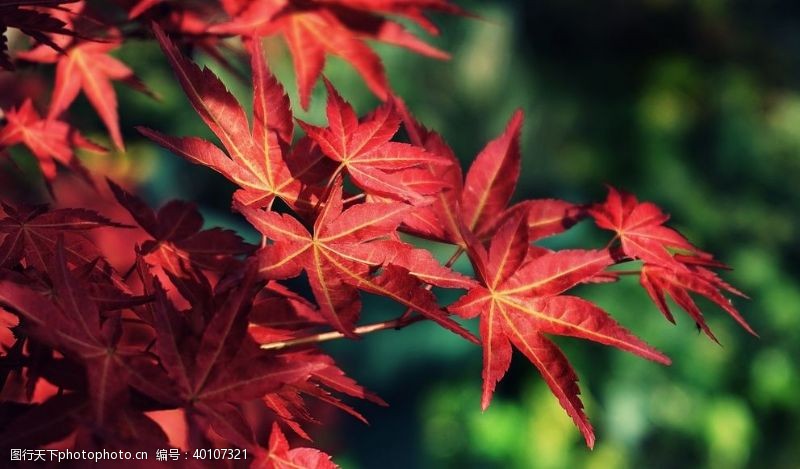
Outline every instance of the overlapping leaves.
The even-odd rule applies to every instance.
[[[1,0],[0,5],[0,69],[14,69],[8,55],[6,29],[10,27],[16,28],[39,42],[58,50],[59,46],[50,38],[49,34],[55,34],[70,35],[74,33],[68,28],[68,24],[57,17],[57,11],[52,9],[61,5],[77,2],[79,0]]]
[[[267,69],[260,46],[256,42],[252,56],[254,121],[251,129],[243,109],[218,78],[209,69],[202,69],[184,57],[157,26],[156,35],[178,78],[190,102],[203,120],[223,144],[227,154],[210,142],[194,137],[174,138],[143,127],[141,132],[166,148],[193,162],[207,166],[220,173],[239,186],[236,199],[245,206],[270,206],[277,196],[295,208],[313,206],[311,194],[304,193],[301,178],[311,173],[322,158],[321,154],[306,152],[288,155],[293,129],[288,99],[280,86]]]
[[[336,329],[351,335],[361,309],[357,289],[388,297],[470,339],[470,334],[446,316],[438,305],[434,296],[422,288],[421,280],[437,286],[462,287],[472,285],[469,280],[440,266],[432,256],[399,241],[388,239],[404,216],[412,207],[403,203],[363,203],[342,211],[341,184],[335,179],[333,190],[316,220],[311,233],[295,218],[273,212],[242,208],[243,213],[253,225],[274,242],[260,252],[260,270],[267,278],[280,279],[294,277],[305,270],[322,314]],[[376,275],[373,270],[382,266],[383,272]]]
[[[488,407],[495,385],[505,374],[510,364],[513,346],[522,352],[538,369],[553,393],[582,432],[589,446],[594,445],[594,433],[582,409],[575,373],[558,347],[546,338],[546,334],[572,336],[613,346],[661,363],[670,364],[668,359],[632,335],[598,307],[583,299],[562,293],[578,284],[589,281],[614,262],[607,251],[575,250],[548,252],[530,246],[523,217],[513,217],[502,225],[491,242],[487,252],[475,238],[467,240],[467,248],[483,284],[473,289],[451,306],[450,310],[466,318],[480,317],[481,337],[484,345],[483,386],[482,407]]]
[[[211,28],[213,32],[259,37],[278,34],[284,38],[292,54],[301,104],[304,108],[308,107],[313,86],[321,76],[327,55],[335,55],[350,63],[360,74],[369,88],[380,98],[386,100],[390,95],[390,87],[380,59],[362,40],[371,39],[407,48],[415,52],[435,58],[448,58],[447,54],[427,44],[412,34],[400,23],[383,15],[394,15],[404,17],[416,22],[435,35],[438,31],[422,13],[427,10],[459,14],[461,10],[446,0],[416,0],[397,2],[377,2],[344,0],[326,1],[278,0],[257,0],[246,2],[229,0],[221,2],[232,19]]]
[[[689,294],[694,293],[705,297],[723,309],[750,333],[756,335],[751,327],[722,292],[727,292],[742,297],[746,296],[721,279],[712,269],[727,267],[715,260],[711,255],[699,250],[679,233],[664,224],[670,218],[652,203],[640,203],[635,196],[611,188],[605,202],[592,207],[589,212],[600,228],[614,231],[619,242],[620,256],[643,261],[640,277],[641,284],[654,302],[669,321],[675,322],[666,301],[667,294],[696,322],[698,328],[716,342],[716,337],[707,325],[702,313]]]
[[[715,273],[725,266],[665,225],[668,218],[659,208],[613,188],[604,203],[584,206],[550,198],[512,203],[521,168],[522,111],[514,113],[503,132],[481,150],[464,175],[457,158],[441,136],[423,127],[391,92],[378,57],[362,41],[371,39],[403,46],[428,56],[445,57],[390,18],[402,17],[436,33],[425,12],[462,13],[447,0],[237,0],[170,2],[155,0],[123,2],[130,25],[84,34],[85,24],[102,25],[80,2],[49,0],[0,0],[0,32],[15,26],[39,44],[16,57],[56,65],[54,88],[46,117],[40,117],[31,99],[19,99],[0,131],[0,149],[23,143],[37,158],[48,183],[57,178],[57,163],[91,179],[74,154],[77,147],[99,150],[62,119],[82,89],[120,149],[123,144],[112,80],[143,88],[124,64],[108,54],[129,35],[144,33],[150,25],[189,102],[222,146],[196,137],[172,137],[144,127],[140,132],[174,153],[219,172],[238,187],[231,205],[263,236],[258,251],[230,230],[207,228],[195,204],[173,200],[155,211],[129,190],[110,182],[114,199],[148,237],[142,244],[127,243],[136,260],[123,276],[105,260],[107,247],[94,243],[94,230],[117,230],[124,245],[127,227],[91,210],[2,203],[0,223],[0,358],[3,362],[0,442],[40,446],[71,440],[76,448],[164,449],[176,441],[159,412],[178,414],[178,430],[196,447],[236,446],[256,453],[255,467],[335,467],[327,455],[309,448],[291,448],[280,425],[309,440],[305,425],[317,421],[307,401],[323,402],[364,420],[348,397],[386,404],[353,380],[313,344],[323,340],[431,320],[483,347],[483,408],[507,370],[515,348],[529,359],[591,446],[595,437],[580,400],[577,374],[549,336],[568,336],[609,345],[664,364],[670,360],[628,331],[597,306],[568,292],[580,284],[606,283],[633,272],[662,313],[672,322],[667,296],[688,313],[702,331],[716,341],[691,293],[708,298],[754,334],[725,294],[745,296]],[[306,107],[328,55],[337,55],[353,65],[384,104],[363,117],[323,77],[328,97],[325,126],[298,121],[305,135],[296,139],[289,97],[269,71],[259,37],[283,35],[294,58],[301,106]],[[189,60],[177,45],[197,46],[232,71],[238,70],[220,51],[227,35],[242,36],[253,78],[252,119],[215,74]],[[551,251],[534,243],[563,232],[586,217],[616,235],[607,248]],[[363,292],[387,297],[407,309],[396,319],[360,326]],[[413,244],[408,234],[453,245],[456,254],[443,266],[430,252]],[[469,290],[446,308],[432,291],[433,287]],[[450,269],[462,253],[469,255],[474,279]],[[479,318],[480,341],[449,313],[468,319]],[[0,67],[11,66],[3,36]],[[631,262],[638,270],[618,271],[612,267]],[[272,427],[268,441],[262,429]]]

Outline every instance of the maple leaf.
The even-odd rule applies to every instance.
[[[70,35],[75,34],[67,28],[67,24],[51,14],[47,9],[70,3],[74,3],[79,0],[1,0],[0,5],[0,67],[12,71],[14,67],[8,56],[7,41],[5,34],[7,27],[12,27],[18,29],[27,35],[44,44],[56,50],[62,50],[47,34],[53,34]]]
[[[117,31],[112,29],[109,36],[100,41],[83,40],[63,35],[53,35],[53,42],[59,45],[59,51],[47,46],[40,46],[29,51],[19,54],[19,58],[35,62],[56,64],[56,77],[48,114],[48,120],[54,119],[67,110],[82,90],[100,117],[106,127],[115,146],[120,149],[125,149],[119,125],[116,94],[111,81],[120,81],[141,92],[151,94],[128,66],[108,54],[122,43]],[[84,2],[80,1],[57,13],[60,19],[71,23],[71,15],[76,15],[83,10]]]
[[[251,467],[261,469],[294,469],[298,468],[315,469],[335,469],[339,467],[331,461],[330,456],[315,449],[302,447],[290,449],[288,441],[280,429],[277,423],[273,423],[268,448],[265,450],[260,450],[257,454],[256,460]]]
[[[370,194],[414,202],[420,202],[424,196],[442,190],[443,184],[435,184],[423,194],[412,191],[402,178],[403,172],[426,165],[450,165],[449,161],[416,146],[390,141],[399,129],[401,119],[391,102],[380,107],[373,113],[359,121],[354,110],[337,92],[331,83],[325,80],[328,96],[327,112],[328,128],[321,128],[300,121],[301,126],[306,133],[319,147],[324,154],[338,164],[333,177],[341,171],[346,171],[355,184]]]
[[[53,302],[19,282],[19,278],[8,274],[0,279],[0,302],[26,319],[26,329],[39,340],[70,356],[74,357],[84,364],[90,399],[96,423],[101,424],[109,416],[113,409],[126,399],[127,386],[123,378],[124,370],[117,345],[121,336],[122,325],[117,315],[102,320],[99,306],[92,300],[84,286],[67,267],[68,256],[63,239],[59,239],[52,254],[47,260],[47,271],[52,284]]]
[[[306,439],[311,439],[303,429],[299,420],[309,422],[318,423],[308,412],[303,401],[304,396],[310,397],[333,406],[349,414],[366,424],[366,419],[357,411],[337,397],[334,392],[348,396],[369,401],[380,406],[388,406],[386,402],[350,378],[337,366],[332,358],[315,350],[297,352],[289,355],[294,360],[317,363],[320,367],[312,372],[308,380],[298,382],[288,385],[279,392],[265,396],[263,400],[267,407],[274,412],[277,417],[297,434]]]
[[[0,422],[0,428],[4,429],[0,434],[0,443],[5,447],[12,447],[16,443],[23,443],[37,446],[62,440],[68,436],[74,431],[79,414],[85,411],[87,404],[83,397],[74,393],[68,393],[55,396],[40,404],[27,405],[20,409],[19,415],[12,416],[4,415],[7,420]]]
[[[182,261],[190,262],[203,269],[222,271],[236,264],[235,256],[247,254],[253,251],[253,246],[245,243],[243,239],[233,231],[219,228],[202,230],[203,218],[195,204],[176,200],[167,203],[156,213],[145,202],[109,180],[108,184],[117,200],[131,215],[140,227],[154,238],[142,244],[141,253],[151,263],[160,265],[174,274],[182,271],[178,264]]]
[[[519,142],[524,113],[517,111],[510,119],[502,135],[488,143],[475,159],[464,180],[457,157],[440,135],[426,129],[412,117],[404,102],[396,100],[411,142],[449,161],[450,165],[442,166],[427,165],[426,169],[430,176],[445,182],[449,189],[436,194],[433,204],[416,209],[404,222],[403,229],[421,237],[452,243],[466,248],[461,229],[462,225],[483,241],[488,241],[502,223],[523,213],[529,228],[528,236],[531,241],[563,232],[579,221],[584,215],[580,207],[565,201],[553,199],[539,199],[525,201],[507,208],[515,189],[520,173],[521,156]]]
[[[610,188],[606,202],[591,207],[588,211],[599,227],[616,233],[623,256],[644,261],[640,276],[640,282],[659,309],[669,321],[674,323],[674,319],[665,300],[666,293],[683,309],[687,312],[701,330],[714,341],[718,341],[706,323],[702,313],[690,296],[690,292],[706,297],[723,309],[751,334],[757,335],[729,300],[719,290],[723,290],[742,297],[746,296],[721,279],[710,268],[726,268],[726,266],[714,260],[711,254],[701,251],[675,230],[664,226],[669,217],[655,205],[648,202],[640,203],[634,195]]]
[[[310,102],[311,90],[322,73],[327,55],[336,55],[351,64],[360,74],[369,88],[380,98],[384,100],[390,96],[390,87],[380,58],[361,39],[368,38],[404,47],[426,56],[442,59],[449,58],[447,54],[425,43],[410,33],[399,23],[375,13],[404,15],[425,25],[432,34],[437,32],[421,13],[425,8],[456,14],[462,11],[445,1],[364,2],[334,1],[255,0],[243,7],[239,2],[222,2],[233,19],[210,28],[211,33],[241,35],[251,37],[258,37],[277,34],[282,35],[292,53],[298,90],[302,107],[307,108]]]
[[[679,250],[694,254],[709,255],[699,250],[678,232],[663,225],[670,217],[654,204],[648,202],[640,203],[634,195],[611,188],[605,202],[591,207],[587,212],[595,221],[598,227],[614,231],[621,244],[622,253],[631,258],[659,265],[671,266],[678,269],[683,269],[683,265],[674,258],[669,250]]]
[[[447,309],[465,318],[480,316],[480,329],[483,346],[483,384],[482,407],[487,409],[496,385],[507,371],[512,356],[512,345],[524,354],[538,369],[548,386],[583,434],[590,448],[594,442],[594,435],[578,395],[577,378],[567,360],[555,345],[546,338],[545,334],[572,336],[616,347],[661,363],[669,364],[669,359],[631,334],[597,306],[580,298],[563,294],[566,290],[591,279],[614,262],[607,251],[570,250],[551,252],[530,249],[524,217],[518,216],[503,224],[492,239],[488,254],[479,241],[465,231],[469,253],[484,285],[472,289]]]
[[[385,401],[359,384],[354,380],[346,375],[336,364],[334,360],[329,356],[318,352],[310,354],[307,358],[325,366],[320,367],[312,372],[311,377],[309,381],[349,396],[369,401],[373,403],[384,407],[389,405]]]
[[[261,291],[253,304],[249,319],[249,334],[257,342],[262,344],[286,340],[308,333],[312,329],[327,323],[321,315],[315,305],[298,294],[275,281],[269,281],[266,287]]]
[[[27,265],[46,272],[48,262],[53,256],[60,235],[64,237],[64,249],[67,260],[73,265],[83,265],[91,263],[100,256],[98,249],[84,233],[89,230],[106,227],[125,228],[130,227],[109,220],[93,211],[80,209],[65,209],[47,210],[47,206],[19,207],[2,204],[7,217],[0,219],[0,234],[6,234],[0,246],[0,267],[10,268],[24,259]]]
[[[0,431],[0,445],[11,447],[28,444],[34,447],[41,447],[55,443],[61,446],[66,440],[70,451],[141,451],[152,452],[169,446],[169,442],[163,430],[144,413],[124,407],[118,407],[101,426],[94,423],[90,414],[91,405],[85,394],[77,392],[57,393],[43,402],[25,405],[23,411],[14,418],[0,423],[4,431]]]
[[[279,84],[267,69],[260,44],[256,41],[252,46],[254,120],[252,132],[243,109],[218,78],[207,68],[201,69],[182,55],[159,27],[154,24],[154,32],[191,104],[206,124],[217,136],[227,151],[227,155],[212,143],[196,137],[175,138],[144,128],[139,128],[140,132],[171,151],[195,163],[209,166],[242,188],[234,195],[240,203],[259,207],[270,206],[275,197],[279,197],[292,207],[304,206],[313,207],[315,202],[309,199],[300,180],[305,174],[311,173],[325,157],[317,152],[292,153],[292,159],[285,157],[286,148],[291,141],[293,128],[288,99]]]
[[[90,263],[74,267],[69,273],[82,291],[103,314],[126,309],[144,304],[151,301],[151,297],[135,295],[117,278],[116,274],[103,258],[98,258]],[[23,284],[47,297],[57,297],[57,292],[53,289],[51,280],[47,273],[30,267],[17,271],[9,271],[7,275],[12,275],[15,282]]]
[[[388,260],[381,244],[372,242],[391,235],[411,206],[399,202],[358,204],[343,211],[341,181],[337,178],[329,196],[314,224],[312,234],[292,216],[269,211],[241,208],[242,213],[254,227],[274,242],[259,252],[261,274],[271,279],[291,278],[305,271],[322,314],[333,327],[350,336],[362,306],[357,291],[361,290],[388,297],[422,314],[447,328],[468,338],[473,337],[443,313],[438,306],[435,297],[428,291],[421,288],[419,280],[442,285],[467,287],[471,285],[469,279],[442,268],[432,257],[414,257],[414,250],[409,246],[395,245],[401,252],[393,253]],[[382,266],[384,272],[376,277],[372,275],[375,269]]]
[[[558,199],[531,199],[510,206],[495,223],[488,222],[481,232],[483,233],[482,239],[486,239],[498,229],[505,221],[514,217],[521,213],[524,217],[527,225],[529,241],[534,241],[561,233],[573,226],[585,216],[585,212],[583,208],[573,203]]]
[[[670,322],[675,322],[665,299],[665,294],[669,295],[681,308],[685,310],[703,332],[714,341],[719,342],[708,326],[701,311],[690,296],[690,292],[704,296],[724,310],[746,330],[753,335],[759,336],[746,321],[732,304],[730,300],[722,294],[721,290],[746,298],[748,297],[724,281],[712,271],[702,265],[693,264],[685,262],[685,269],[676,269],[656,264],[644,264],[641,271],[640,282],[659,309]]]
[[[166,405],[187,408],[197,418],[203,419],[222,437],[240,447],[250,447],[254,438],[252,430],[237,406],[278,390],[287,383],[305,379],[320,365],[290,360],[261,351],[247,336],[247,318],[254,296],[261,287],[255,280],[254,269],[250,268],[233,290],[215,292],[209,314],[196,308],[184,313],[177,312],[157,280],[152,279],[155,301],[150,308],[156,339],[155,352],[159,359],[159,364],[141,359],[133,365],[135,373],[131,382],[138,390]]]
[[[0,357],[5,356],[7,352],[17,340],[12,330],[19,325],[19,317],[0,307]]]
[[[48,184],[55,179],[57,172],[56,163],[69,167],[84,179],[91,184],[92,180],[87,171],[75,154],[73,149],[79,147],[101,153],[106,152],[104,148],[94,144],[64,122],[56,120],[43,120],[37,112],[31,100],[27,99],[19,108],[10,110],[6,115],[7,122],[0,130],[0,148],[8,147],[18,144],[24,144],[37,159],[43,175]]]

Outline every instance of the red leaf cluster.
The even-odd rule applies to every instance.
[[[123,183],[96,187],[97,205],[118,208],[111,217],[86,208],[54,208],[3,199],[0,219],[0,446],[96,449],[236,448],[247,451],[254,467],[335,467],[327,455],[309,447],[291,448],[283,429],[309,441],[308,424],[319,422],[318,405],[332,406],[363,420],[348,398],[386,404],[346,375],[317,344],[429,320],[483,348],[483,409],[507,371],[515,348],[530,361],[592,447],[595,437],[579,397],[578,376],[551,336],[569,336],[608,345],[666,365],[669,359],[624,328],[606,311],[571,292],[579,284],[611,284],[624,273],[637,273],[646,292],[671,322],[668,295],[715,341],[691,293],[714,301],[748,331],[755,333],[723,293],[744,296],[714,271],[726,267],[665,225],[668,217],[654,205],[612,188],[605,203],[581,205],[550,198],[511,203],[521,171],[522,110],[513,114],[504,131],[481,150],[466,172],[442,137],[422,126],[390,88],[379,59],[363,40],[379,40],[437,58],[447,56],[409,33],[396,18],[404,18],[435,34],[425,12],[464,13],[446,0],[324,0],[116,1],[117,16],[84,1],[0,0],[0,31],[13,26],[34,39],[33,48],[13,53],[18,65],[34,62],[55,64],[52,93],[43,118],[30,96],[19,96],[0,129],[0,150],[24,144],[38,161],[48,186],[59,178],[58,165],[72,170],[94,186],[94,180],[75,154],[76,147],[103,152],[69,124],[68,110],[78,94],[84,92],[119,150],[124,146],[113,82],[120,81],[146,92],[130,68],[109,53],[129,39],[153,33],[189,102],[220,144],[192,136],[172,136],[141,126],[139,132],[172,153],[220,173],[237,187],[230,205],[262,236],[257,247],[230,230],[206,227],[197,205],[173,200],[155,210]],[[328,55],[337,55],[354,66],[383,104],[361,117],[327,79],[326,123],[297,122],[304,135],[297,137],[289,96],[268,69],[260,37],[283,36],[294,59],[301,106],[306,107]],[[240,36],[251,68],[252,117],[210,69],[200,67],[183,53],[183,45],[202,50],[231,67],[222,51],[229,36]],[[587,217],[616,235],[605,249],[548,250],[536,242],[566,231]],[[406,309],[398,318],[362,325],[362,293],[382,296]],[[109,264],[109,246],[96,243],[94,233],[102,230],[136,261],[125,268]],[[455,254],[444,264],[413,240],[424,239],[452,245]],[[461,298],[448,306],[440,303],[432,288],[463,290]],[[451,269],[460,256],[467,253],[472,269],[464,274]],[[0,67],[11,68],[4,39]],[[469,329],[472,318],[478,318],[479,338]],[[630,263],[639,270],[621,272],[616,266]],[[129,216],[133,225],[111,220]]]

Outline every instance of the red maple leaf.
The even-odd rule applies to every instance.
[[[141,253],[150,264],[159,265],[177,275],[182,271],[181,262],[191,263],[200,268],[211,270],[223,271],[238,263],[235,256],[245,255],[253,251],[254,247],[244,242],[242,238],[233,231],[219,228],[202,230],[203,218],[195,204],[177,200],[169,202],[156,212],[140,199],[109,180],[108,184],[117,200],[131,215],[140,227],[152,237],[141,246]]]
[[[67,23],[57,18],[57,11],[51,9],[63,4],[74,3],[79,0],[3,0],[0,4],[0,67],[11,71],[14,67],[8,56],[7,43],[5,32],[7,27],[16,28],[39,42],[47,45],[56,50],[61,50],[60,46],[51,39],[48,34],[70,35],[75,34],[67,27]]]
[[[404,229],[418,236],[451,243],[466,247],[461,232],[462,225],[483,241],[487,241],[504,221],[523,213],[529,228],[528,236],[530,241],[560,233],[571,227],[583,217],[580,207],[565,201],[553,199],[542,199],[530,200],[508,207],[520,175],[521,155],[519,141],[523,118],[522,111],[515,112],[502,135],[487,144],[477,156],[463,179],[459,163],[452,150],[439,135],[426,129],[413,118],[403,103],[398,100],[405,127],[412,142],[450,161],[448,166],[427,165],[429,176],[445,182],[449,190],[439,192],[431,205],[417,209],[404,221]]]
[[[405,16],[427,27],[428,32],[437,33],[436,29],[421,13],[425,10],[435,10],[456,14],[462,11],[446,1],[412,0],[390,2],[279,0],[256,0],[245,5],[240,2],[222,2],[233,19],[210,28],[210,32],[257,37],[278,34],[282,35],[292,53],[300,98],[303,108],[308,108],[312,88],[321,75],[327,55],[336,55],[351,64],[361,75],[370,89],[381,99],[387,99],[390,94],[390,88],[380,58],[362,40],[372,39],[407,48],[421,54],[440,59],[449,58],[447,54],[425,43],[406,30],[401,24],[381,15],[386,14]]]
[[[362,422],[367,423],[366,419],[356,410],[342,401],[337,395],[342,395],[370,401],[378,405],[388,406],[381,398],[367,390],[353,379],[348,377],[335,363],[332,358],[317,351],[303,351],[288,355],[294,360],[317,363],[320,367],[314,370],[307,381],[301,381],[287,385],[281,391],[265,396],[263,400],[266,405],[282,422],[288,426],[298,435],[306,439],[312,440],[301,426],[301,422],[320,423],[307,411],[303,397],[312,398],[333,406],[349,414]]]
[[[339,467],[331,461],[330,456],[316,449],[303,447],[290,449],[288,441],[280,429],[277,423],[274,423],[271,432],[268,448],[260,450],[257,454],[256,459],[251,467],[261,469],[295,469],[299,468],[310,469],[335,469]]]
[[[119,123],[116,94],[111,81],[121,81],[135,89],[149,94],[146,88],[127,65],[108,54],[122,43],[117,31],[112,29],[107,37],[97,41],[86,40],[64,35],[53,35],[53,42],[59,46],[59,51],[47,46],[40,46],[29,51],[19,54],[20,58],[35,62],[56,64],[56,77],[48,114],[48,120],[55,119],[67,110],[82,90],[98,114],[108,130],[111,138],[117,148],[125,149]],[[71,25],[74,16],[83,10],[84,2],[80,1],[56,13],[59,18]]]
[[[674,319],[665,300],[666,293],[683,309],[687,312],[701,330],[712,340],[717,341],[696,304],[690,296],[690,292],[704,296],[722,308],[746,330],[752,334],[757,335],[721,290],[746,298],[744,294],[723,281],[711,268],[727,268],[724,264],[715,261],[711,254],[701,251],[675,230],[664,226],[669,217],[653,204],[648,202],[640,203],[634,195],[610,188],[607,200],[590,208],[588,212],[598,226],[616,233],[623,256],[644,261],[639,280],[650,297],[667,319],[674,324]]]
[[[139,451],[153,452],[157,449],[169,447],[169,443],[162,429],[152,420],[144,414],[125,407],[116,407],[111,415],[100,425],[92,420],[91,403],[85,394],[76,392],[66,392],[54,395],[43,402],[23,405],[20,413],[3,422],[4,430],[0,432],[0,443],[5,447],[14,447],[25,444],[38,447],[54,444],[67,445],[71,450]]]
[[[16,341],[17,339],[12,330],[19,325],[19,318],[15,315],[0,307],[0,357],[3,357]]]
[[[670,217],[654,204],[648,202],[640,203],[634,195],[611,188],[605,203],[595,205],[588,210],[588,214],[594,218],[596,224],[601,228],[614,231],[621,244],[623,254],[634,259],[640,259],[649,263],[669,266],[680,269],[683,265],[674,259],[670,251],[678,250],[690,253],[707,255],[696,248],[678,232],[663,225]]]
[[[569,336],[613,346],[664,364],[670,360],[631,334],[596,305],[567,293],[579,284],[602,283],[637,273],[646,292],[671,322],[667,295],[716,341],[692,295],[706,297],[754,334],[727,296],[745,296],[715,273],[725,266],[665,225],[668,217],[654,205],[612,188],[606,202],[585,207],[554,199],[528,200],[511,205],[521,172],[522,111],[514,113],[502,134],[487,144],[466,172],[443,138],[420,125],[392,92],[379,57],[366,43],[370,40],[401,46],[430,57],[447,58],[406,27],[438,33],[427,13],[465,14],[448,0],[117,0],[110,9],[84,0],[0,0],[0,68],[12,67],[5,31],[12,27],[33,39],[33,49],[16,55],[19,59],[56,65],[49,113],[42,119],[28,97],[43,95],[36,66],[30,81],[17,79],[3,102],[12,106],[0,128],[0,154],[13,145],[25,145],[39,162],[49,189],[61,165],[92,181],[74,154],[79,147],[101,151],[61,119],[83,91],[118,147],[123,147],[114,81],[146,91],[127,66],[110,54],[129,40],[148,36],[149,23],[191,106],[220,141],[172,137],[144,128],[141,133],[187,160],[214,169],[238,186],[232,203],[263,236],[259,251],[228,229],[203,229],[203,218],[195,204],[174,200],[155,211],[134,195],[111,183],[118,211],[124,208],[141,229],[134,239],[117,230],[101,230],[102,240],[90,230],[126,227],[90,210],[0,203],[0,447],[138,450],[238,447],[256,454],[255,468],[336,467],[323,452],[290,445],[280,425],[309,440],[304,424],[320,422],[315,405],[325,403],[366,422],[350,399],[386,403],[350,377],[315,345],[430,319],[472,341],[479,342],[451,314],[479,319],[483,358],[482,408],[487,407],[517,348],[536,368],[591,447],[595,437],[580,400],[576,372],[549,336]],[[268,68],[260,40],[267,35],[282,36],[292,54],[301,104],[305,109],[330,54],[349,62],[384,103],[361,119],[327,80],[327,127],[298,122],[305,134],[296,140],[289,98]],[[185,57],[178,47],[205,52],[238,77],[247,80],[229,56],[239,51],[238,37],[249,55],[253,104],[241,105],[216,75]],[[586,215],[616,236],[605,250],[550,250],[531,243],[565,231]],[[408,309],[400,317],[360,326],[361,292],[389,298]],[[428,251],[406,243],[401,232],[457,246],[457,251],[444,267]],[[449,308],[443,308],[432,291],[434,286],[469,290]],[[119,250],[138,277],[119,276],[99,248],[114,260]],[[449,269],[464,251],[469,255],[477,281]],[[64,191],[50,190],[59,207],[76,194],[70,177]],[[281,282],[309,282],[311,299]],[[629,260],[642,264],[641,271],[608,269]],[[0,193],[11,193],[9,178],[0,174]],[[114,203],[96,193],[88,203]]]
[[[91,297],[84,285],[67,266],[69,255],[61,238],[50,256],[46,259],[48,276],[52,285],[51,300],[29,287],[21,276],[6,274],[0,281],[0,302],[26,319],[25,330],[42,342],[85,365],[89,401],[93,410],[95,422],[100,425],[109,417],[114,409],[126,400],[127,386],[125,380],[119,378],[124,375],[123,351],[118,348],[122,327],[119,314],[102,318],[101,308]]]
[[[227,154],[210,142],[194,137],[175,138],[144,128],[139,129],[142,133],[168,149],[192,162],[208,166],[226,177],[241,188],[236,194],[236,199],[242,204],[260,207],[269,206],[277,196],[293,207],[311,209],[315,204],[299,179],[316,170],[324,156],[317,152],[305,151],[288,155],[288,146],[291,142],[293,129],[288,99],[279,84],[267,69],[260,46],[256,41],[252,53],[254,119],[252,131],[243,109],[218,78],[209,69],[202,69],[182,56],[174,45],[157,25],[154,31],[190,102],[203,120],[222,142]]]
[[[506,373],[511,360],[512,345],[524,354],[537,368],[553,393],[581,431],[590,447],[594,444],[594,435],[578,395],[577,378],[562,352],[544,336],[550,334],[576,337],[616,347],[655,361],[668,364],[670,360],[632,335],[601,309],[588,301],[562,293],[578,284],[588,281],[612,264],[613,260],[607,251],[570,250],[550,252],[530,248],[525,224],[521,215],[507,221],[494,236],[487,252],[480,243],[466,232],[468,250],[483,284],[472,289],[447,309],[465,318],[480,316],[480,328],[483,345],[483,384],[482,407],[488,406],[496,385]]]
[[[277,391],[286,384],[307,379],[312,371],[322,366],[315,363],[288,359],[259,350],[257,344],[247,337],[247,318],[255,295],[261,286],[255,279],[252,267],[238,282],[230,284],[236,288],[218,289],[205,308],[196,303],[187,312],[177,312],[156,279],[151,279],[155,303],[149,306],[149,314],[142,317],[151,322],[155,331],[157,363],[150,360],[137,360],[131,383],[141,392],[170,407],[183,407],[190,411],[195,425],[203,422],[228,441],[240,447],[252,447],[254,438],[250,425],[244,418],[238,405]]]
[[[351,336],[354,325],[360,313],[361,305],[357,290],[361,290],[388,297],[468,338],[473,337],[443,313],[432,294],[421,288],[420,280],[436,285],[465,288],[472,284],[470,280],[439,265],[430,254],[425,255],[409,246],[394,240],[392,250],[387,250],[384,242],[392,234],[403,217],[412,207],[401,202],[357,204],[343,211],[341,181],[337,179],[310,232],[294,217],[273,212],[244,208],[239,209],[257,229],[274,242],[259,252],[261,274],[272,279],[282,279],[294,277],[305,271],[322,314],[334,328]],[[380,275],[373,275],[379,266],[384,270]]]
[[[276,281],[269,281],[254,302],[250,316],[249,333],[256,342],[263,344],[286,340],[310,333],[314,329],[327,324],[315,305],[298,294]]]
[[[94,144],[64,122],[57,120],[45,120],[40,117],[29,98],[19,108],[10,110],[6,115],[7,122],[0,130],[0,148],[8,147],[18,144],[24,144],[39,161],[40,168],[48,184],[55,179],[57,172],[57,163],[70,168],[87,181],[91,183],[91,178],[79,159],[75,156],[74,149],[79,147],[98,152],[105,152],[104,148]]]
[[[423,196],[442,191],[443,184],[428,184],[424,193],[414,192],[414,186],[409,186],[402,177],[410,171],[414,180],[419,174],[418,168],[424,165],[450,165],[449,161],[420,147],[412,145],[390,141],[399,130],[401,119],[390,101],[360,121],[352,107],[344,101],[329,82],[325,80],[328,96],[327,112],[328,128],[320,128],[300,121],[300,125],[326,156],[338,164],[332,178],[344,170],[354,183],[369,194],[414,202],[422,201]]]
[[[674,269],[663,265],[645,263],[641,269],[640,281],[650,297],[667,319],[671,322],[675,322],[665,299],[666,293],[683,309],[687,312],[701,330],[710,338],[716,342],[718,341],[708,326],[701,311],[692,298],[690,293],[698,294],[705,297],[723,309],[750,333],[757,336],[755,332],[729,300],[721,292],[726,291],[735,295],[746,298],[748,297],[724,281],[710,269],[703,265],[702,259],[690,260],[684,263],[685,269]]]
[[[0,236],[4,233],[5,237],[0,245],[0,267],[11,268],[24,259],[27,266],[46,271],[49,260],[53,257],[59,237],[63,237],[66,259],[73,265],[92,264],[100,255],[94,243],[84,234],[88,230],[106,227],[128,227],[109,220],[92,211],[80,209],[58,209],[48,211],[46,206],[22,207],[15,208],[6,204],[2,204],[7,217],[0,219]]]

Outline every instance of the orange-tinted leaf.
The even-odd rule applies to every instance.
[[[5,31],[7,27],[15,28],[39,42],[59,51],[63,49],[50,38],[49,34],[70,35],[75,35],[66,22],[60,20],[57,8],[61,5],[75,3],[79,0],[5,0],[0,5],[0,68],[10,70],[14,68],[8,56],[7,45]]]

